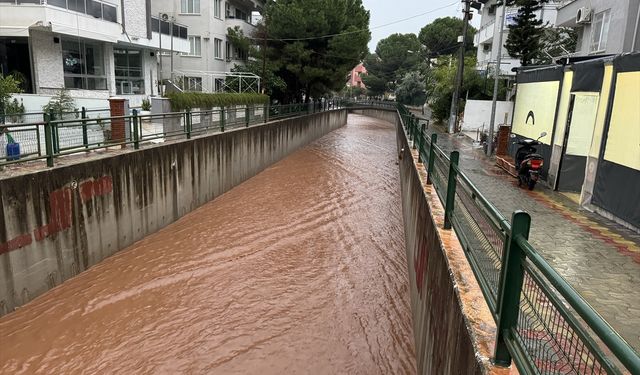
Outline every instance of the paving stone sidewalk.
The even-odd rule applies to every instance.
[[[447,152],[455,150],[460,152],[459,166],[504,216],[510,219],[512,211],[525,210],[532,216],[530,242],[541,254],[630,345],[640,352],[640,235],[600,216],[582,209],[570,199],[539,184],[533,191],[517,187],[517,180],[496,166],[494,160],[487,158],[481,150],[472,148],[472,140],[467,137],[447,134],[437,126],[428,126],[427,134],[438,133],[438,144]]]

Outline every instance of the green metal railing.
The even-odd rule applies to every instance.
[[[437,144],[437,133],[430,137],[425,134],[425,129],[414,115],[401,104],[394,107],[398,114],[407,137],[427,171],[427,183],[433,185],[445,209],[445,227],[455,230],[496,323],[497,335],[493,361],[500,366],[510,366],[512,359],[519,371],[526,374],[619,374],[623,373],[640,374],[640,356],[610,326],[543,258],[528,241],[531,219],[527,212],[515,211],[509,221],[484,196],[460,168],[458,151],[454,151],[447,155]],[[375,107],[389,109],[389,103],[351,103],[347,106]]]
[[[46,160],[48,166],[53,166],[56,158],[67,155],[81,153],[118,146],[122,147],[131,146],[135,149],[147,144],[186,138],[260,124],[274,120],[342,108],[342,103],[338,100],[325,100],[299,104],[247,106],[225,107],[205,110],[201,109],[159,114],[140,115],[135,108],[129,116],[111,116],[109,110],[85,110],[63,114],[40,114],[42,119],[32,119],[27,122],[14,123],[7,121],[0,123],[0,166],[39,160]],[[20,149],[17,155],[9,155],[4,149],[10,141],[18,144]],[[124,134],[113,133],[117,129],[124,129]]]

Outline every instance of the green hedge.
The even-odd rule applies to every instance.
[[[212,93],[190,92],[173,92],[165,95],[170,99],[173,111],[182,111],[186,109],[198,108],[203,109],[226,106],[260,104],[266,104],[270,98],[266,95],[250,93]]]

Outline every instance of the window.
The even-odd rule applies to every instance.
[[[217,59],[221,59],[223,58],[222,53],[222,41],[223,40],[215,38],[217,39],[214,39],[214,57]]]
[[[49,5],[64,8],[73,11],[78,12],[100,19],[111,22],[117,23],[117,7],[95,0],[48,0],[46,5]]]
[[[214,0],[214,17],[217,18],[221,18],[221,0]]]
[[[166,35],[171,35],[171,22],[161,21],[156,17],[151,17],[151,26],[152,32],[160,32]],[[188,39],[188,28],[174,23],[173,30],[173,36],[178,37],[182,39]]]
[[[188,53],[183,54],[183,55],[188,56],[195,56],[200,57],[201,55],[201,37],[199,36],[189,36],[188,38],[190,45],[190,52]]]
[[[606,10],[595,15],[592,24],[592,33],[591,38],[590,51],[593,52],[605,51],[607,42],[609,24],[610,22],[610,10]]]
[[[103,49],[102,45],[76,40],[62,40],[62,52],[64,76],[65,87],[73,89],[102,90],[107,90],[107,83],[104,66]]]
[[[145,94],[145,84],[143,70],[142,51],[130,49],[114,48],[114,58],[115,72],[116,92],[118,95],[127,94]]]
[[[181,13],[186,14],[199,14],[200,12],[200,0],[181,0]]]
[[[225,53],[226,59],[229,63],[231,61],[232,55],[232,47],[231,43],[227,42],[225,42]]]
[[[234,50],[234,56],[237,60],[246,61],[247,59],[247,55],[246,51],[237,47],[235,47]]]
[[[225,80],[220,78],[216,78],[214,82],[215,86],[214,92],[223,92],[224,90],[224,86]]]
[[[184,89],[187,91],[202,91],[202,78],[200,77],[184,77],[185,83]]]

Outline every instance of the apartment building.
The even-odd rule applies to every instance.
[[[366,89],[366,86],[363,81],[362,77],[368,74],[366,69],[363,63],[360,63],[354,68],[352,70],[348,75],[347,87],[357,87],[361,88]]]
[[[152,14],[156,15],[187,26],[189,47],[188,51],[178,54],[162,54],[162,62],[161,77],[165,79],[171,79],[180,87],[188,91],[195,91],[216,92],[224,90],[225,79],[229,77],[229,73],[234,66],[245,63],[248,57],[245,51],[237,48],[228,40],[228,28],[239,28],[246,37],[254,33],[259,15],[264,6],[264,0],[153,0],[152,5]]]
[[[639,28],[640,18],[640,0],[566,0],[558,3],[557,20],[557,26],[576,28],[578,40],[574,56],[584,56],[602,54],[616,54],[640,50],[640,32]]]
[[[151,0],[0,0],[0,73],[5,74],[13,73],[23,77],[25,93],[42,95],[53,95],[61,88],[68,89],[72,97],[102,99],[117,95],[129,98],[132,103],[138,103],[147,96],[157,94],[158,69],[157,56],[160,45],[166,53],[171,45],[174,51],[188,53],[190,50],[187,27],[174,23],[175,33],[165,32],[169,24],[151,16]]]
[[[501,53],[501,64],[500,71],[501,75],[516,75],[511,69],[520,67],[519,59],[510,57],[504,46],[509,33],[508,26],[513,23],[517,14],[517,7],[508,7],[498,4],[502,2],[495,0],[480,0],[483,5],[480,11],[481,15],[480,27],[474,37],[474,44],[477,48],[477,69],[483,71],[494,70],[497,60],[498,53]],[[537,12],[538,19],[542,19],[544,23],[551,25],[556,25],[557,3],[553,0],[543,6],[541,10]],[[504,22],[504,24],[501,49],[498,47],[501,22]]]

